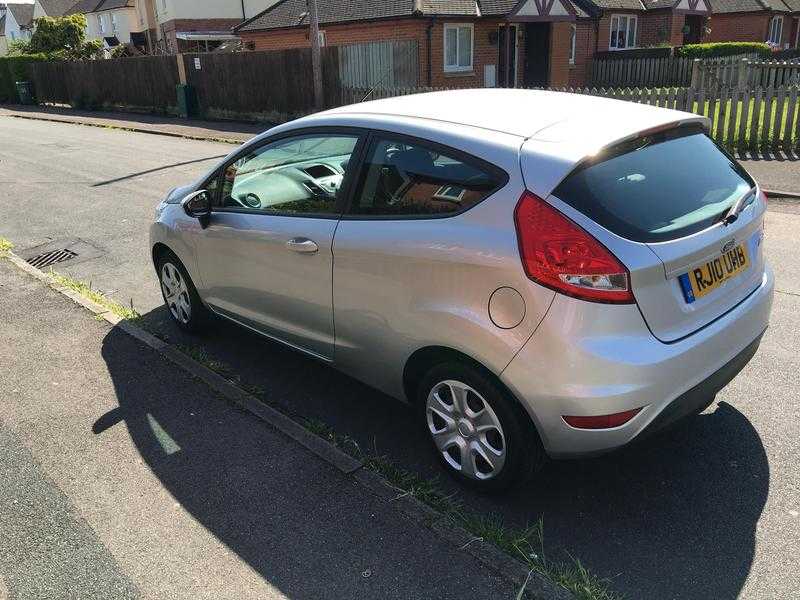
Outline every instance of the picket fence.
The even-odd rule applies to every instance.
[[[684,87],[648,88],[549,88],[554,91],[582,94],[633,102],[694,113],[709,118],[711,122],[710,135],[717,141],[731,150],[746,151],[795,151],[800,149],[800,88],[796,86],[773,88],[742,89],[726,87],[711,91]],[[353,103],[358,102],[433,91],[443,91],[448,88],[418,88],[405,88],[347,89],[343,95]]]

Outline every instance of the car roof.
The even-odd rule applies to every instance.
[[[324,115],[352,115],[367,114],[410,119],[424,119],[482,128],[528,138],[542,137],[550,141],[577,141],[568,137],[591,140],[592,145],[602,142],[608,143],[636,132],[697,117],[686,113],[630,102],[587,95],[539,90],[509,89],[489,89],[456,90],[408,95],[350,105],[326,111]]]

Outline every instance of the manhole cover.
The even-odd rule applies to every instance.
[[[27,260],[28,263],[39,269],[43,269],[55,264],[70,260],[78,256],[78,254],[68,249],[58,249],[41,254]]]

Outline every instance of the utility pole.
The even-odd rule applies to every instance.
[[[312,62],[315,98],[315,105],[317,110],[322,110],[324,106],[324,97],[322,73],[321,55],[319,25],[319,20],[317,6],[317,0],[308,0],[308,5],[310,17],[310,37],[312,52]]]

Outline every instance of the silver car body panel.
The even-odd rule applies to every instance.
[[[333,363],[338,368],[395,397],[404,398],[403,375],[409,356],[426,347],[447,347],[468,355],[497,375],[528,411],[551,455],[566,456],[609,449],[632,440],[672,400],[703,379],[758,337],[768,324],[774,281],[759,246],[747,273],[688,310],[675,295],[675,275],[731,238],[749,240],[762,228],[764,203],[752,204],[732,227],[719,226],[674,243],[647,245],[620,238],[550,194],[576,165],[603,147],[648,130],[679,123],[705,121],[693,115],[631,103],[557,93],[514,90],[471,90],[380,100],[320,113],[273,129],[247,143],[244,149],[293,130],[334,126],[394,132],[450,146],[501,167],[508,175],[508,184],[468,211],[445,219],[322,219],[215,213],[205,231],[176,204],[162,204],[150,240],[171,247],[187,267],[203,300],[217,311],[264,334]],[[558,294],[527,279],[521,264],[513,213],[525,188],[539,195],[595,236],[630,269],[637,305],[610,305],[587,302]],[[602,415],[643,407],[642,411],[623,427],[598,431],[576,430],[564,423],[562,415]],[[519,324],[503,329],[491,321],[490,298],[500,288],[516,290],[523,303],[502,306],[497,313],[514,324],[514,311],[519,312]],[[322,244],[317,255],[290,256],[283,245],[293,237],[309,237]],[[206,178],[181,191],[197,190]],[[253,251],[271,260],[254,260]]]

